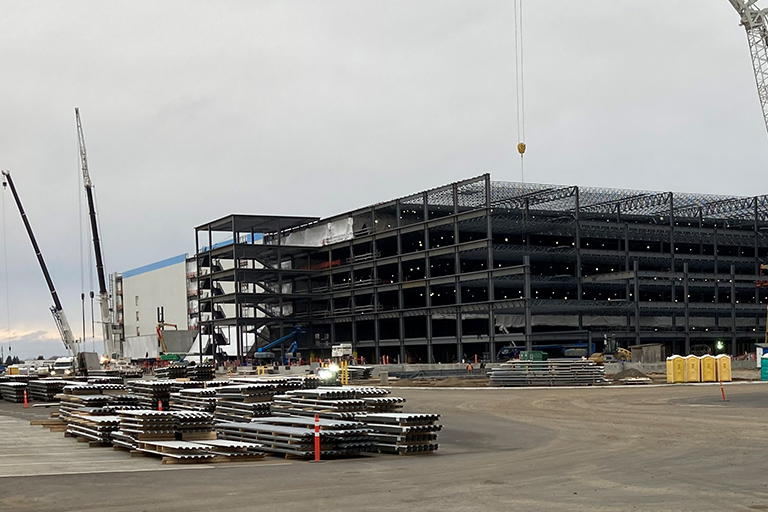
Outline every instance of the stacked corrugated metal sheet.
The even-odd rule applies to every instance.
[[[89,384],[109,384],[122,385],[124,384],[124,380],[122,376],[104,376],[94,377],[89,375],[87,382]]]
[[[360,416],[360,420],[374,431],[371,435],[371,439],[374,443],[373,449],[381,452],[403,454],[430,453],[438,450],[437,434],[443,427],[437,423],[441,415],[435,414],[393,413],[374,413]]]
[[[140,410],[125,410],[119,411],[120,421],[120,433],[127,435],[136,440],[174,440],[176,436],[175,433],[175,416],[169,411],[161,411],[142,409]]]
[[[315,375],[297,376],[272,376],[271,375],[256,377],[236,377],[231,379],[230,382],[238,384],[271,384],[275,386],[275,390],[277,394],[282,394],[292,390],[301,389],[316,389],[319,385],[319,381]]]
[[[67,421],[72,412],[87,407],[105,407],[110,405],[113,399],[112,395],[103,393],[105,392],[119,394],[125,388],[121,385],[107,384],[102,384],[69,383],[64,387],[63,392],[54,397],[60,401],[59,412],[62,420]]]
[[[39,379],[30,381],[27,388],[30,399],[38,401],[51,402],[56,400],[55,395],[63,392],[65,386],[71,383],[60,379],[59,379]]]
[[[224,421],[249,421],[256,418],[270,415],[271,405],[276,389],[275,384],[253,383],[224,386],[216,390],[216,402],[214,418],[217,422]]]
[[[213,364],[207,363],[202,363],[200,364],[191,365],[186,367],[186,377],[192,380],[197,381],[204,381],[213,380],[215,371]]]
[[[512,361],[501,365],[499,369],[488,372],[491,386],[549,386],[606,384],[604,367],[590,360],[574,359],[552,359],[545,361]]]
[[[250,423],[236,422],[226,422],[215,425],[220,438],[237,441],[254,442],[264,445],[264,451],[311,459],[314,455],[314,419],[304,417],[266,417],[257,419]],[[368,435],[370,430],[361,422],[320,419],[321,458],[357,455],[372,448],[372,440]]]
[[[157,381],[149,381],[143,380],[129,383],[128,388],[132,393],[141,396],[140,404],[149,409],[158,409],[158,402],[162,402],[163,409],[168,409],[171,390],[171,382],[167,380]]]
[[[193,411],[171,411],[170,413],[174,419],[173,427],[177,438],[186,441],[216,439],[216,434],[214,430],[213,415],[207,412]]]
[[[163,367],[156,368],[154,372],[157,379],[172,379],[187,378],[187,365],[170,364],[170,365]]]
[[[119,429],[120,421],[120,417],[114,413],[113,409],[108,407],[102,408],[90,408],[86,407],[72,412],[67,419],[67,434],[77,437],[84,438],[102,444],[111,444],[112,441],[111,434]]]
[[[0,383],[0,393],[2,396],[3,400],[10,402],[20,403],[24,401],[24,394],[28,385],[26,382],[12,381],[8,381]]]
[[[185,388],[171,394],[170,405],[170,410],[202,411],[210,413],[214,412],[216,408],[216,398],[217,388],[212,387],[210,388]],[[196,381],[194,385],[200,385]]]
[[[391,392],[387,389],[376,387],[351,386],[343,389],[350,389],[354,391],[357,398],[361,398],[365,403],[365,410],[368,412],[397,412],[401,410],[406,401],[404,398],[387,396]]]
[[[285,416],[290,415],[314,417],[316,413],[322,418],[341,420],[354,420],[356,413],[366,412],[366,404],[364,400],[358,397],[357,393],[353,388],[325,388],[294,390],[274,397],[273,412],[277,415]]]
[[[350,380],[367,380],[371,378],[371,374],[374,368],[370,366],[363,366],[351,365],[347,368]]]

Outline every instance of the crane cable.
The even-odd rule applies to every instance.
[[[9,278],[8,265],[8,260],[6,218],[5,194],[2,194],[2,212],[3,234],[4,264],[4,280],[6,295],[6,308],[7,330],[7,339],[9,351],[8,357],[10,357],[10,353],[12,349],[11,345],[10,310]],[[3,188],[5,189],[6,184],[3,179]],[[0,360],[0,364],[4,363]]]
[[[523,19],[522,4],[523,0],[513,0],[514,8],[515,34],[515,69],[517,112],[517,126],[519,143],[517,145],[517,149],[520,155],[521,169],[521,182],[525,184],[523,158],[526,149],[525,138],[525,116],[524,87],[523,64]]]

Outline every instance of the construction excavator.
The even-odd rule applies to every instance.
[[[599,364],[617,362],[631,362],[631,352],[628,350],[619,346],[615,338],[615,335],[604,335],[604,348],[603,352],[596,352],[590,355],[589,359]]]

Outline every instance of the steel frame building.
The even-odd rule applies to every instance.
[[[729,353],[739,354],[765,338],[766,295],[761,288],[760,264],[768,257],[768,196],[742,197],[533,184],[493,181],[488,174],[328,218],[233,215],[196,227],[199,316],[202,350],[215,350],[215,344],[235,344],[238,357],[245,360],[255,347],[303,325],[299,347],[319,355],[333,343],[351,343],[367,361],[449,362],[475,356],[493,358],[500,347],[512,343],[529,346],[575,342],[599,342],[609,332],[623,344],[664,343],[667,353],[689,353],[692,344],[724,342]]]

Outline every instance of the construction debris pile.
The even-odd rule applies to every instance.
[[[544,361],[531,361],[517,360],[502,364],[499,368],[488,372],[491,386],[558,386],[607,384],[604,367],[590,360],[568,359],[552,359]]]

